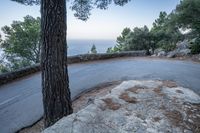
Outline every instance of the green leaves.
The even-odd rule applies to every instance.
[[[171,20],[171,19],[175,16],[171,14],[169,15],[168,16],[166,12],[160,12],[159,18],[155,20],[155,21],[151,30],[149,30],[147,26],[145,26],[141,28],[135,27],[131,32],[130,28],[125,28],[122,32],[121,36],[117,37],[117,44],[114,48],[110,48],[106,51],[111,52],[127,51],[134,50],[146,50],[148,53],[150,50],[151,49],[153,53],[154,51],[157,47],[160,47],[167,51],[173,50],[175,48],[175,44],[182,39],[183,36],[180,31],[178,27],[175,22]]]
[[[200,38],[196,38],[198,39],[195,39],[194,43],[191,44],[191,53],[194,54],[199,54],[200,52]]]
[[[30,16],[26,16],[25,18],[24,16],[24,21],[12,21],[14,22],[10,25],[12,26],[4,26],[2,29],[5,35],[5,38],[1,44],[1,48],[2,48],[5,54],[6,60],[10,62],[12,67],[15,69],[19,67],[22,67],[28,65],[34,64],[39,62],[40,60],[40,34],[40,18],[34,18]]]
[[[183,35],[181,33],[179,29],[176,24],[176,22],[171,19],[174,17],[173,12],[170,14],[168,16],[166,12],[160,12],[159,18],[155,20],[155,22],[153,24],[153,29],[152,27],[151,32],[154,36],[154,40],[157,46],[162,48],[167,51],[172,50],[174,49],[174,45],[179,41],[181,41]]]
[[[115,47],[113,48],[108,48],[107,53],[118,52],[123,51],[140,50],[145,50],[149,51],[152,45],[151,44],[151,37],[150,32],[147,26],[145,26],[141,28],[135,27],[132,32],[130,28],[126,28],[122,31],[121,36],[117,37],[117,43]]]
[[[109,5],[113,2],[114,4],[119,6],[123,6],[130,1],[132,0],[69,0],[69,1],[71,5],[70,8],[71,6],[72,11],[74,11],[74,16],[79,19],[84,21],[88,20],[90,15],[91,15],[91,10],[96,7],[96,8],[103,9],[107,9]],[[26,5],[39,5],[41,2],[41,0],[10,0],[13,1],[18,2],[18,3]]]
[[[96,54],[97,52],[96,47],[93,43],[91,50],[89,51],[93,54]]]
[[[191,28],[193,30],[197,31],[200,36],[200,14],[199,16],[200,12],[200,1],[198,0],[184,0],[178,5],[177,6],[175,12],[175,16],[177,23],[180,26],[178,27],[187,28]]]
[[[74,16],[81,20],[85,21],[89,19],[89,17],[91,14],[91,10],[95,7],[100,9],[104,9],[104,10],[108,8],[108,7],[112,2],[112,0],[74,0],[72,1],[72,5],[71,7],[72,11],[75,11]],[[113,0],[113,3],[116,5],[122,6],[129,2],[131,0]]]
[[[127,3],[131,1],[132,0],[113,0],[116,5],[123,6]]]
[[[41,1],[42,0],[10,0],[13,1],[18,2],[18,3],[26,5],[39,5]]]
[[[108,4],[109,6],[112,2],[112,0],[95,0],[94,5],[96,5],[97,8],[104,9],[104,10],[108,8]]]
[[[72,11],[75,11],[74,16],[77,17],[77,18],[82,20],[85,21],[90,18],[88,17],[91,15],[90,12],[93,8],[92,4],[94,4],[89,0],[74,0],[74,2],[73,2],[71,7]]]

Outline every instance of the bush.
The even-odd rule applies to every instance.
[[[176,47],[176,45],[174,44],[170,44],[166,45],[163,45],[162,48],[165,52],[173,51]]]
[[[5,66],[0,64],[0,74],[7,72],[9,72],[9,69]]]
[[[192,42],[190,49],[191,47],[191,53],[194,54],[199,54],[200,52],[200,39],[197,39],[193,44]]]

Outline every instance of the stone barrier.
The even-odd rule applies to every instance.
[[[108,53],[97,54],[84,54],[80,55],[70,56],[67,58],[66,59],[68,63],[69,64],[85,62],[89,61],[102,60],[115,58],[124,57],[131,57],[146,56],[146,51],[130,51],[126,52],[113,53],[107,54]],[[35,73],[40,71],[40,64],[37,64],[35,65],[23,68],[20,69],[12,72],[5,73],[0,75],[0,85],[4,84],[19,78]]]
[[[38,64],[31,66],[22,68],[12,72],[5,73],[0,75],[0,85],[4,84],[19,78],[29,75],[36,72],[40,71],[40,64]]]

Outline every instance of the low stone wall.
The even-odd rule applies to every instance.
[[[0,75],[0,85],[7,83],[14,80],[28,75],[36,72],[40,71],[40,64],[38,64],[31,66],[22,68],[18,70],[11,72],[10,72],[3,74]]]
[[[146,54],[146,52],[144,51],[131,51],[129,52],[112,53],[110,54],[86,54],[73,56],[69,56],[69,57],[65,59],[68,60],[68,64],[84,62],[90,61],[101,60],[109,59],[113,58],[126,57],[130,57],[145,56]],[[37,64],[32,66],[23,68],[12,72],[10,72],[3,74],[0,75],[0,85],[4,84],[19,78],[29,75],[33,73],[41,71],[40,70],[40,64]]]
[[[99,54],[87,54],[72,56],[68,57],[68,64],[77,63],[90,61],[101,60],[109,59],[113,58],[126,57],[133,57],[142,56],[146,56],[146,51],[128,51],[130,52],[125,52],[113,53],[109,54],[105,53]]]

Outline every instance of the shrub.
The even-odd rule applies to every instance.
[[[190,47],[192,55],[193,54],[199,54],[200,52],[200,38],[196,38],[198,39],[195,39],[195,41],[192,41]]]
[[[176,45],[174,44],[170,44],[166,45],[163,45],[162,48],[165,52],[173,51],[176,47]]]

